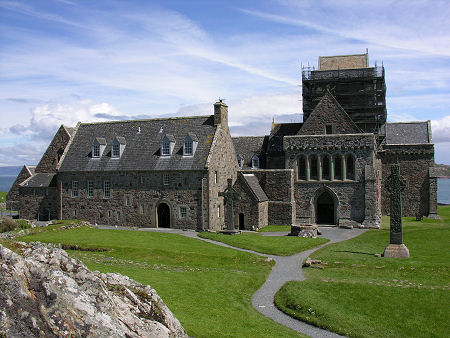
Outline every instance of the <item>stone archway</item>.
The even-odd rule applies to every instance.
[[[337,199],[333,192],[328,189],[322,189],[317,192],[314,205],[315,213],[314,217],[316,224],[333,225],[337,225],[337,210],[338,204]]]
[[[171,222],[170,207],[165,203],[160,203],[157,208],[157,224],[159,228],[170,228],[171,226]]]

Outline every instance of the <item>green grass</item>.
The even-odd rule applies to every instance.
[[[247,249],[262,253],[283,256],[291,255],[320,245],[329,241],[324,238],[315,238],[317,239],[285,236],[263,236],[259,233],[243,233],[236,235],[231,235],[209,232],[201,232],[199,235],[200,237],[217,241],[236,247]]]
[[[186,238],[180,235],[150,232],[142,232],[119,230],[101,230],[83,227],[58,232],[56,226],[49,231],[42,230],[37,234],[20,238],[21,241],[37,241],[59,243],[67,245],[77,245],[81,248],[92,248],[107,249],[107,252],[79,251],[68,251],[71,255],[80,259],[92,270],[104,272],[117,272],[128,276],[142,283],[151,285],[158,293],[180,321],[191,337],[296,337],[297,333],[276,323],[257,312],[251,305],[251,296],[262,285],[273,266],[273,262],[266,262],[263,257],[218,246],[195,239]]]
[[[268,225],[258,230],[258,232],[290,232],[291,228],[291,226],[287,225]]]
[[[4,203],[6,202],[6,198],[7,192],[0,192],[0,203]]]
[[[450,259],[449,242],[450,236],[450,207],[438,207],[442,221],[424,219],[421,223],[412,218],[404,218],[404,244],[409,248],[411,257],[407,259],[398,259],[375,257],[376,252],[382,254],[389,241],[389,218],[383,217],[383,230],[371,230],[356,238],[324,247],[311,255],[312,259],[319,259],[326,263],[323,270],[308,268],[304,270],[307,280],[303,282],[290,282],[284,285],[275,298],[277,307],[294,317],[351,337],[445,337],[450,331],[448,316],[450,309],[450,277],[449,273]]]

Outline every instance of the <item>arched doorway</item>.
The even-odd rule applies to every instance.
[[[245,230],[244,215],[245,214],[241,213],[239,215],[239,230]]]
[[[336,224],[336,214],[335,216],[336,209],[335,202],[332,195],[327,191],[323,191],[318,197],[316,201],[316,224],[323,224],[332,225]]]
[[[160,203],[157,209],[157,213],[158,227],[163,228],[170,228],[170,221],[171,219],[170,214],[170,210],[169,206],[165,203]]]

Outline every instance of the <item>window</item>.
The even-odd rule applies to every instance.
[[[347,155],[346,160],[346,179],[350,180],[354,180],[355,178],[355,160],[353,156],[351,155]]]
[[[120,145],[117,143],[116,143],[112,145],[112,157],[115,158],[119,158],[120,156]]]
[[[73,211],[73,216],[76,217],[77,215],[77,211],[75,208]]]
[[[214,183],[217,184],[218,182],[218,173],[219,172],[215,171],[214,176]]]
[[[87,185],[87,190],[88,198],[93,198],[94,196],[93,186],[93,182],[92,180],[88,180]]]
[[[304,155],[301,155],[298,160],[298,179],[302,180],[306,180],[306,160]]]
[[[170,179],[169,174],[165,173],[166,174],[163,174],[162,178],[163,182],[163,185],[168,186],[170,182]]]
[[[188,156],[192,156],[193,154],[193,143],[191,139],[190,138],[186,138],[184,142],[184,154],[182,155]]]
[[[140,176],[140,184],[144,184],[144,177],[142,176]]]
[[[124,202],[125,206],[130,206],[131,204],[131,196],[129,195],[125,195],[124,198]]]
[[[96,144],[94,144],[93,147],[93,154],[92,156],[97,158],[100,157],[100,145]]]
[[[110,181],[108,180],[104,180],[104,185],[103,189],[104,194],[104,198],[110,198]]]
[[[120,217],[121,217],[120,211],[117,211],[116,215],[117,219],[117,221],[120,221]]]
[[[325,132],[326,134],[330,134],[334,133],[332,131],[332,125],[326,125],[325,128]]]
[[[48,192],[48,188],[46,188],[45,191],[45,196],[48,196],[49,190]]]
[[[72,181],[72,197],[74,198],[78,197],[78,181],[74,181],[76,180]]]
[[[218,206],[217,209],[217,218],[220,218],[220,206]]]
[[[328,155],[324,155],[322,158],[322,179],[325,180],[330,180],[330,159]]]
[[[170,154],[170,142],[168,140],[164,140],[162,144],[162,155],[165,156],[169,156]]]
[[[311,155],[310,160],[310,179],[313,180],[318,180],[318,169],[317,156],[315,155]]]
[[[145,212],[145,206],[144,205],[140,205],[139,212],[140,210],[140,214],[144,214]]]
[[[340,155],[336,155],[334,159],[334,178],[338,180],[342,180],[343,177],[342,172],[342,158]]]
[[[237,156],[238,167],[241,169],[242,169],[242,163],[243,165],[242,161],[243,162],[241,157],[238,155]]]
[[[187,213],[187,208],[185,207],[180,207],[180,219],[186,219]]]
[[[252,158],[252,169],[258,169],[259,167],[259,157],[256,155],[255,154]]]

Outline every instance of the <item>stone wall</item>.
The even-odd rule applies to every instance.
[[[229,130],[226,118],[228,115],[228,109],[226,105],[220,102],[215,104],[215,121],[222,121],[217,126],[216,132],[213,138],[209,156],[207,160],[206,166],[208,170],[208,174],[206,186],[208,190],[208,221],[202,227],[217,231],[225,228],[225,214],[223,197],[219,197],[218,193],[224,191],[227,186],[227,179],[231,178],[233,183],[236,181],[238,168],[235,150]]]
[[[382,147],[384,151],[379,154],[382,161],[383,178],[382,195],[382,213],[389,216],[390,195],[386,188],[386,183],[387,179],[390,175],[390,165],[397,162],[400,164],[400,173],[407,181],[407,186],[402,195],[402,204],[403,216],[415,217],[416,215],[425,216],[429,214],[430,185],[429,174],[429,168],[434,165],[434,148],[433,144],[426,144],[422,145],[386,145]],[[437,203],[433,200],[432,203]]]
[[[56,187],[40,188],[30,188],[20,187],[20,198],[16,208],[19,212],[19,217],[26,219],[35,219],[45,221],[58,218],[58,192]]]
[[[157,208],[162,202],[170,207],[170,226],[173,228],[202,229],[202,182],[208,171],[204,171],[164,172],[108,172],[64,173],[59,174],[58,186],[62,188],[62,219],[81,219],[100,224],[134,226],[157,227]],[[103,184],[104,180],[110,180],[110,198],[104,198]],[[94,185],[93,197],[89,199],[87,189],[88,180],[92,180]],[[78,197],[72,197],[72,184],[74,180],[78,181]],[[164,173],[169,175],[169,185],[164,185],[162,177]],[[180,207],[186,207],[186,219],[181,219]]]
[[[235,228],[238,229],[240,224],[239,223],[239,214],[244,214],[244,224],[245,230],[256,230],[265,226],[268,225],[268,202],[266,201],[259,202],[256,197],[250,190],[241,175],[239,175],[235,184],[234,189],[240,193],[241,199],[234,203],[234,220]]]
[[[290,169],[267,169],[265,170],[254,170],[240,171],[244,174],[245,173],[254,174],[257,178],[261,187],[266,194],[269,200],[268,205],[268,225],[292,225],[295,218],[294,184],[294,172]]]
[[[21,202],[20,198],[20,194],[19,187],[20,189],[20,184],[28,178],[32,176],[32,174],[30,170],[27,166],[23,166],[23,167],[16,178],[8,193],[7,192],[6,201],[6,208],[8,209],[19,210]]]
[[[41,173],[55,173],[58,164],[69,142],[71,137],[69,133],[65,127],[61,125],[50,144],[45,152],[36,168],[36,172]]]

